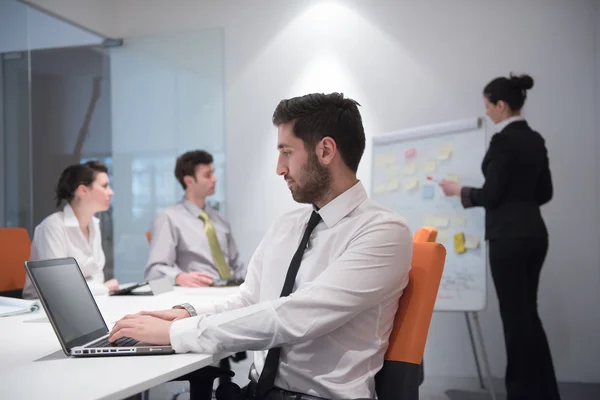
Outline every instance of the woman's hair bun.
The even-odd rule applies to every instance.
[[[510,79],[510,81],[523,90],[528,90],[532,88],[534,84],[534,81],[532,77],[526,74],[517,76],[515,76],[511,74]]]

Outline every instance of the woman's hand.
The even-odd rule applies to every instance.
[[[103,284],[108,288],[109,292],[111,292],[115,291],[119,289],[119,284],[117,280],[115,279],[110,279]]]
[[[462,186],[455,182],[449,180],[443,179],[439,184],[443,191],[446,196],[459,196],[461,192],[462,188]]]

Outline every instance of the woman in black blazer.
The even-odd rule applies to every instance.
[[[537,295],[540,272],[548,250],[548,235],[545,224],[540,212],[540,206],[552,200],[553,188],[547,153],[544,140],[538,132],[532,130],[520,113],[526,98],[527,91],[533,87],[533,79],[527,75],[511,77],[500,77],[493,80],[484,88],[483,97],[488,117],[495,123],[498,131],[493,137],[482,164],[485,182],[481,188],[463,187],[454,182],[444,180],[439,184],[447,196],[460,196],[464,207],[484,207],[486,212],[486,238],[489,244],[489,255],[491,272],[497,294],[504,331],[507,359],[506,378],[507,400],[560,400],[551,354],[545,333],[537,311]]]

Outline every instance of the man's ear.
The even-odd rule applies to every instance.
[[[335,141],[330,137],[325,137],[318,143],[316,147],[316,151],[317,157],[323,165],[328,165],[332,162],[335,155],[337,151],[337,146]]]
[[[183,180],[185,184],[186,188],[191,185],[191,184],[195,182],[195,181],[194,177],[187,175],[183,177]]]

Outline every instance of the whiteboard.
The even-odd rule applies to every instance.
[[[453,179],[465,186],[481,187],[484,179],[481,170],[481,163],[486,152],[487,140],[485,122],[481,117],[392,132],[373,138],[371,197],[382,205],[396,212],[406,219],[413,233],[424,225],[437,227],[438,231],[438,241],[447,248],[447,256],[442,279],[435,306],[435,311],[480,311],[486,307],[487,249],[485,239],[485,217],[483,207],[464,209],[459,197],[446,197],[436,182],[442,179]],[[461,234],[466,244],[455,250],[454,234]]]

